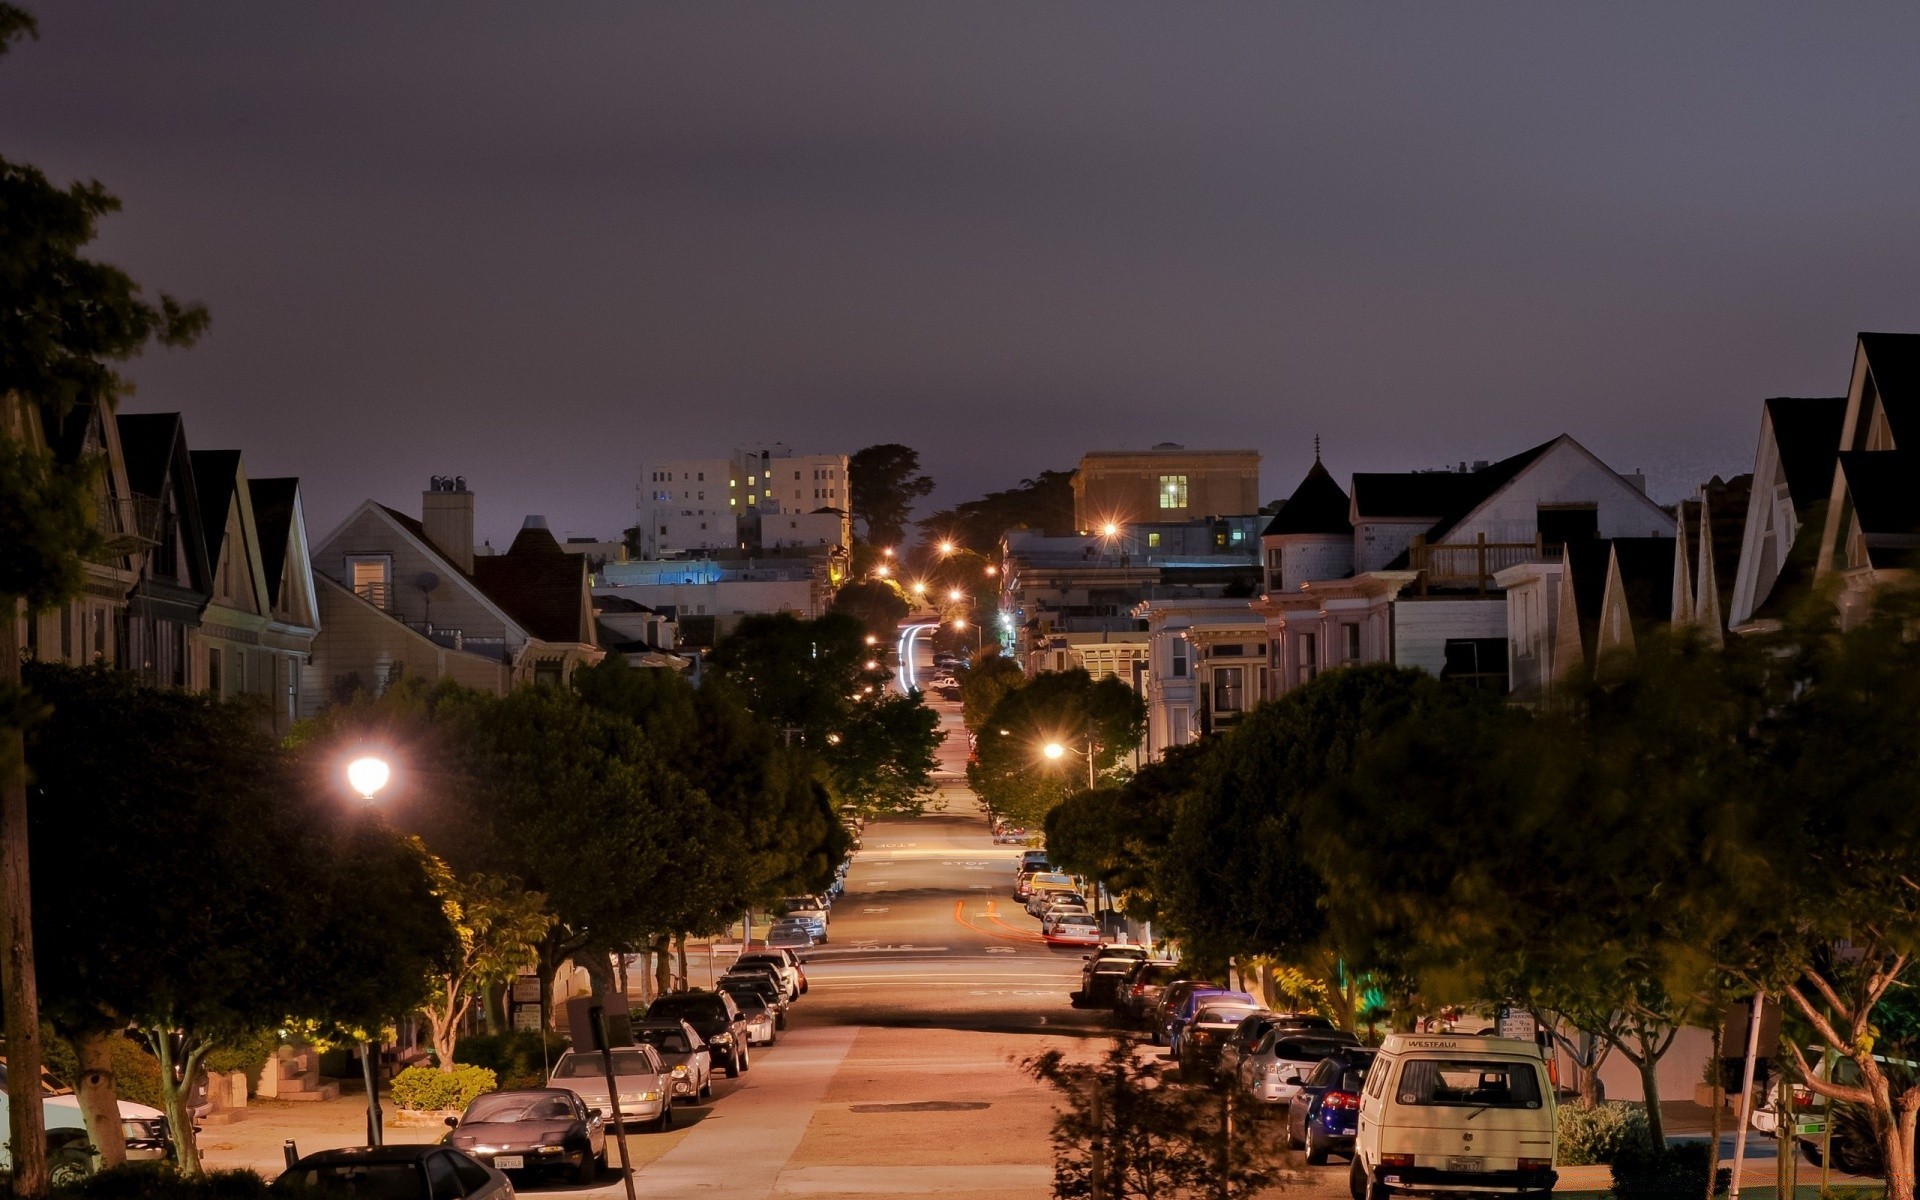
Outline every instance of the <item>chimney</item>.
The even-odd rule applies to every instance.
[[[1637,490],[1644,496],[1647,492],[1647,479],[1642,469],[1637,468],[1634,472],[1623,476],[1626,482]]]
[[[427,539],[463,573],[471,574],[474,566],[474,499],[463,476],[433,476],[428,491],[422,493],[422,523]]]

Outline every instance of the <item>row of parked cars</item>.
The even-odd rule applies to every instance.
[[[1391,1034],[1375,1049],[1320,1015],[1270,1011],[1248,993],[1188,975],[1179,963],[1151,958],[1140,946],[1106,945],[1086,956],[1077,1003],[1108,1006],[1129,1023],[1146,1025],[1154,1044],[1167,1046],[1183,1077],[1228,1086],[1265,1105],[1283,1108],[1289,1143],[1315,1165],[1337,1154],[1348,1158],[1353,1200],[1386,1200],[1398,1192],[1545,1196],[1553,1190],[1556,1138],[1553,1093],[1539,1047],[1526,1041],[1471,1035]]]
[[[611,1050],[612,1091],[608,1083],[608,1052],[568,1050],[553,1064],[546,1087],[498,1091],[477,1098],[460,1116],[448,1118],[449,1131],[439,1144],[329,1150],[300,1159],[273,1183],[276,1193],[373,1196],[385,1200],[512,1196],[512,1182],[557,1177],[589,1184],[605,1170],[616,1102],[622,1126],[662,1132],[675,1126],[678,1108],[712,1101],[716,1076],[737,1077],[750,1069],[755,1049],[771,1048],[788,1025],[790,1010],[809,989],[803,965],[794,949],[770,946],[741,954],[711,988],[659,995],[632,1025],[633,1044]]]
[[[1098,946],[1104,935],[1077,880],[1068,874],[1053,870],[1046,860],[1045,851],[1029,850],[1024,853],[1016,869],[1013,896],[1022,902],[1027,912],[1039,920],[1042,935],[1051,946]]]

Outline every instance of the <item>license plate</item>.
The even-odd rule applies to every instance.
[[[1485,1170],[1485,1159],[1480,1156],[1450,1156],[1447,1160],[1447,1170],[1458,1172],[1481,1172]]]
[[[495,1168],[503,1171],[523,1169],[525,1165],[524,1155],[499,1155],[494,1158],[493,1163]]]

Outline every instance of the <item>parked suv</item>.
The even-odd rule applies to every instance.
[[[707,1044],[714,1061],[723,1066],[727,1077],[735,1077],[750,1068],[747,1023],[733,999],[724,993],[695,989],[686,992],[670,993],[656,998],[649,1007],[645,1018],[648,1022],[682,1020],[693,1026]]]
[[[1555,1102],[1537,1044],[1489,1036],[1388,1034],[1375,1059],[1363,1089],[1350,1180],[1353,1195],[1361,1200],[1386,1200],[1395,1193],[1471,1192],[1483,1195],[1546,1196],[1558,1181],[1554,1166],[1557,1136]]]

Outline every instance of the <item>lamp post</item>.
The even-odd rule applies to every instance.
[[[984,636],[983,627],[976,623],[973,627],[976,634],[976,653],[975,657],[976,663],[983,648],[984,642]],[[956,618],[953,623],[954,630],[958,632],[964,632],[969,623],[963,618]]]
[[[373,755],[363,755],[352,760],[346,767],[347,782],[370,810],[376,803],[376,796],[386,788],[391,778],[391,767],[383,758]],[[363,1076],[367,1092],[367,1145],[380,1146],[384,1144],[383,1116],[379,1099],[378,1083],[374,1060],[378,1045],[377,1038],[370,1036],[361,1042]]]
[[[1088,786],[1091,791],[1097,787],[1095,760],[1095,743],[1091,734],[1091,725],[1089,724],[1087,746],[1084,752],[1088,768]],[[1068,753],[1068,747],[1059,741],[1050,741],[1043,746],[1043,754],[1049,761],[1058,761]]]

